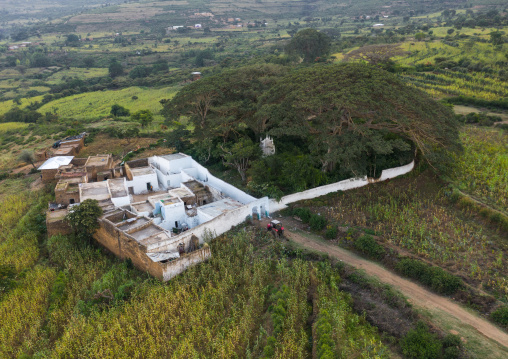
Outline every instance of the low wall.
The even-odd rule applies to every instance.
[[[101,225],[94,235],[94,237],[99,243],[121,259],[130,258],[134,266],[143,271],[149,272],[153,276],[162,279],[163,277],[163,267],[158,263],[151,260],[146,254],[146,247],[140,244],[133,238],[121,231],[117,229],[108,220],[101,220]]]
[[[58,234],[65,235],[72,233],[72,230],[67,221],[65,221],[64,217],[60,218],[51,218],[49,217],[51,213],[52,212],[49,212],[46,219],[47,234],[48,238]]]
[[[206,243],[202,248],[187,254],[182,255],[179,259],[165,263],[161,264],[162,268],[162,280],[167,281],[171,279],[179,274],[183,272],[189,267],[193,265],[198,264],[212,257],[210,248]]]
[[[301,192],[296,193],[282,197],[280,201],[270,200],[270,206],[269,208],[270,212],[274,212],[279,211],[287,207],[288,204],[304,200],[312,199],[318,197],[334,192],[348,190],[362,187],[369,184],[393,178],[411,172],[414,167],[414,160],[412,162],[406,165],[390,169],[383,170],[379,180],[371,180],[366,177],[349,179],[331,184],[318,187]]]

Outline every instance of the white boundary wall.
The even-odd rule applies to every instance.
[[[269,208],[270,212],[276,212],[287,207],[288,204],[304,200],[316,198],[333,192],[342,191],[363,187],[368,184],[386,180],[411,172],[414,167],[414,159],[412,162],[406,165],[390,169],[383,170],[379,180],[373,180],[366,177],[345,180],[331,184],[318,187],[301,192],[285,196],[278,202],[271,198]]]

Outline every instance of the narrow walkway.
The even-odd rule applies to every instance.
[[[474,328],[484,336],[493,340],[508,349],[508,334],[486,320],[469,312],[449,299],[433,293],[422,287],[389,271],[381,266],[360,257],[349,251],[328,243],[312,238],[312,235],[306,236],[305,233],[300,234],[286,230],[285,234],[289,239],[302,246],[308,249],[325,253],[350,265],[358,269],[364,270],[366,274],[377,278],[382,282],[392,286],[403,294],[414,306],[434,311],[437,309],[449,314],[462,323],[470,326]]]

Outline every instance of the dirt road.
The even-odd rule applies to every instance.
[[[285,235],[292,241],[308,249],[325,253],[350,265],[356,268],[364,270],[367,275],[376,277],[382,282],[392,286],[406,296],[414,306],[433,311],[437,310],[448,314],[453,317],[461,323],[471,326],[484,336],[491,339],[508,349],[508,334],[504,332],[486,320],[469,312],[457,304],[448,299],[433,293],[420,286],[397,275],[391,272],[379,265],[362,258],[349,251],[336,246],[314,238],[304,232],[300,234],[294,231],[290,231],[286,228]]]

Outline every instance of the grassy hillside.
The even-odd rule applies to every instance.
[[[145,109],[151,110],[155,115],[162,109],[162,105],[158,102],[162,99],[171,98],[177,92],[177,88],[171,87],[158,89],[134,87],[131,87],[119,90],[111,90],[86,93],[75,95],[52,101],[41,107],[38,111],[41,113],[57,111],[58,115],[67,118],[74,118],[78,119],[103,117],[109,116],[112,104],[118,104],[128,109],[132,112]]]

